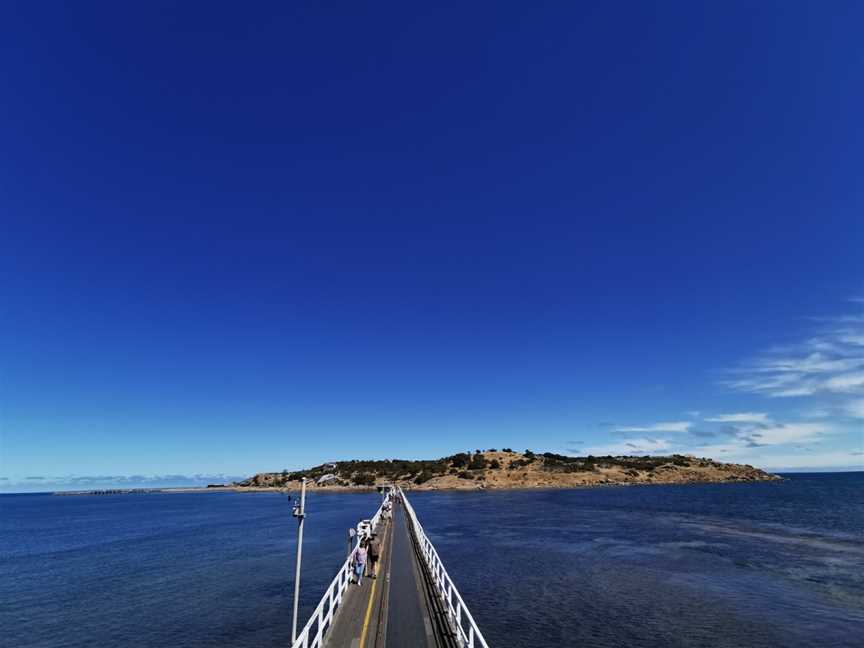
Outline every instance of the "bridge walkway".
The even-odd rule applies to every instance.
[[[335,613],[332,629],[327,633],[324,644],[326,648],[448,648],[456,645],[434,596],[432,586],[420,560],[416,544],[412,538],[404,508],[398,501],[394,501],[392,520],[384,522],[381,564],[377,580],[364,577],[362,585],[349,585],[344,600]]]

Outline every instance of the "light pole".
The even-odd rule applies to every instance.
[[[356,531],[353,527],[348,529],[347,536],[347,555],[350,557],[353,546],[353,541],[356,535]]]
[[[298,527],[297,550],[294,590],[292,633],[292,644],[296,642],[297,636],[297,623],[299,596],[302,550],[303,528],[305,516],[306,477],[301,479],[301,494],[299,502],[294,504],[293,516],[298,518]]]

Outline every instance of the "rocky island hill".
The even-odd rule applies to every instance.
[[[566,488],[605,485],[705,483],[769,481],[781,478],[748,465],[721,463],[710,459],[679,455],[634,457],[628,456],[576,457],[550,453],[516,452],[506,448],[457,454],[434,460],[356,460],[327,463],[305,470],[258,474],[233,486],[238,489],[296,489],[305,476],[309,488],[319,490],[367,489],[395,483],[403,487],[418,490],[456,489],[460,490],[542,488]]]

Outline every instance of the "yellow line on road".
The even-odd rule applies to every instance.
[[[372,579],[372,585],[369,600],[366,611],[360,639],[359,648],[364,648],[372,608],[374,599],[376,584],[377,586],[377,579]]]

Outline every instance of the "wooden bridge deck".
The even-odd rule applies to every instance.
[[[325,648],[443,648],[455,645],[447,627],[415,549],[408,527],[407,517],[401,504],[394,502],[392,521],[384,522],[382,552],[378,579],[364,577],[362,586],[351,584],[334,618],[333,624],[324,641]]]

